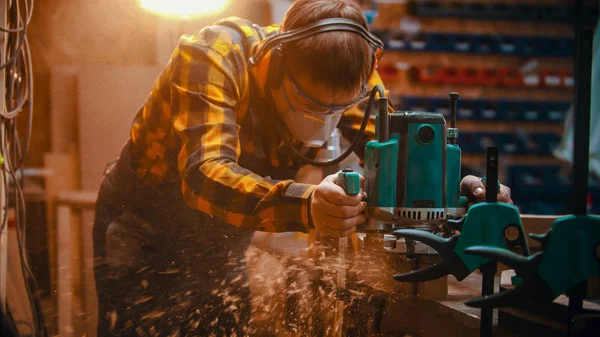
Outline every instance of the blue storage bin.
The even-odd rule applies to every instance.
[[[461,132],[459,135],[459,140],[458,142],[462,152],[465,153],[483,153],[480,143],[480,133],[472,132]]]
[[[570,38],[565,38],[564,43],[565,52],[564,55],[569,56],[574,55],[576,48],[576,44],[574,39]]]
[[[538,8],[539,7],[534,4],[530,3],[520,3],[515,5],[514,10],[516,13],[517,18],[524,21],[537,19],[537,14]]]
[[[529,139],[533,141],[535,146],[531,147],[527,149],[527,153],[531,154],[546,155],[552,155],[553,151],[558,145],[561,139],[559,135],[548,133],[533,133],[528,135]]]
[[[515,133],[499,133],[493,136],[501,154],[523,154],[523,148],[520,140]]]
[[[490,6],[486,3],[480,2],[467,2],[466,5],[465,11],[465,15],[471,18],[477,18],[486,17],[489,13],[491,10]]]
[[[455,35],[453,34],[431,33],[427,33],[425,38],[426,42],[427,50],[431,51],[444,52],[453,51],[454,47],[454,41]]]
[[[544,136],[544,139],[545,143],[544,149],[548,155],[552,155],[555,149],[559,146],[562,139],[562,137],[561,136],[556,134],[549,133]]]
[[[420,98],[413,98],[408,102],[407,103],[407,110],[414,111],[426,111],[426,103],[425,99],[418,97]]]
[[[502,140],[500,135],[502,134],[498,133],[494,133],[496,132],[491,133],[485,132],[487,133],[480,133],[478,138],[479,144],[478,153],[485,153],[488,147],[500,147],[499,144]]]
[[[509,55],[516,54],[518,50],[519,42],[519,38],[515,36],[496,36],[496,49],[499,53]]]
[[[441,1],[424,1],[422,2],[417,2],[416,7],[417,15],[422,16],[444,16],[446,15]]]
[[[419,102],[420,106],[416,106],[412,111],[419,111],[432,112],[436,111],[437,108],[439,104],[439,102],[437,99],[433,99],[428,97],[425,97]]]
[[[542,116],[545,121],[554,122],[563,122],[566,116],[568,109],[570,108],[571,102],[566,102],[556,101],[554,102],[544,102],[540,103],[542,107]]]
[[[445,98],[431,98],[431,103],[433,106],[433,110],[430,111],[434,112],[439,113],[443,115],[446,119],[449,127],[450,119],[451,115],[450,114],[449,100]]]
[[[530,133],[518,130],[514,132],[516,138],[518,138],[521,145],[521,154],[529,154],[533,155],[538,154],[542,154],[541,146],[539,142],[539,138],[537,133]]]
[[[476,119],[478,114],[479,114],[478,108],[478,104],[476,101],[470,100],[461,100],[458,104],[457,119],[460,120],[469,120]]]
[[[543,114],[543,104],[540,102],[531,101],[521,102],[521,107],[520,112],[521,120],[528,121],[541,121],[544,119]]]
[[[407,44],[407,48],[408,50],[417,51],[424,51],[430,48],[430,47],[426,38],[425,34],[422,32],[411,38],[407,38],[406,40]]]
[[[446,15],[450,16],[459,17],[468,17],[469,14],[468,9],[467,3],[459,1],[452,1],[454,2],[449,2],[445,3],[444,10],[445,8]]]
[[[481,120],[495,120],[499,119],[503,114],[503,109],[499,106],[498,101],[486,100],[477,100],[474,104],[476,112],[476,119]]]
[[[494,36],[488,35],[473,35],[471,38],[473,42],[473,46],[472,51],[476,53],[488,54],[497,53],[499,52],[498,47],[497,41]]]
[[[554,56],[572,56],[574,52],[574,44],[570,42],[568,38],[554,37],[538,37],[538,43],[541,48],[541,52],[543,55]]]
[[[567,214],[572,212],[572,206],[571,204],[573,189],[570,175],[562,174],[560,165],[512,165],[507,168],[506,183],[512,190],[511,196],[516,205],[521,208],[521,213],[540,214]],[[600,210],[600,185],[597,179],[590,178],[588,191],[591,196],[592,202],[590,214],[599,214]]]
[[[454,37],[453,42],[453,46],[452,51],[459,52],[469,53],[474,51],[474,44],[475,46],[474,39],[473,39],[468,35],[460,34],[458,34]]]
[[[569,20],[569,13],[574,14],[573,12],[568,9],[572,6],[556,5],[549,5],[547,6],[540,6],[538,13],[540,20],[549,21],[564,21]]]
[[[517,53],[520,55],[529,56],[533,56],[540,55],[541,51],[540,40],[535,37],[521,37],[520,42],[517,49]]]
[[[511,19],[514,13],[514,11],[509,4],[498,2],[496,3],[492,3],[488,8],[488,15],[489,15],[497,19]]]
[[[405,50],[409,49],[408,42],[405,37],[404,33],[400,31],[391,31],[387,33],[386,40],[386,45],[387,49],[392,50]]]
[[[521,102],[513,100],[506,100],[499,103],[501,105],[503,112],[502,120],[518,121],[522,120],[521,108]]]

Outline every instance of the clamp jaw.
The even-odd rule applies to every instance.
[[[426,268],[393,276],[396,280],[404,282],[421,282],[436,279],[451,274],[461,281],[475,270],[485,265],[491,260],[487,257],[470,255],[465,252],[467,248],[477,245],[485,245],[507,249],[519,249],[528,257],[530,254],[519,213],[515,206],[497,201],[497,194],[499,186],[497,178],[498,164],[498,148],[488,148],[487,161],[486,202],[481,203],[471,206],[467,212],[461,226],[458,222],[455,226],[460,227],[460,234],[456,234],[446,239],[426,231],[410,229],[402,229],[394,231],[395,236],[422,242],[430,246],[437,251],[444,260]]]
[[[550,230],[543,235],[530,234],[531,238],[541,242],[543,251],[527,257],[518,255],[501,247],[492,247],[488,245],[474,246],[468,248],[464,251],[474,257],[484,258],[502,262],[515,270],[517,279],[513,279],[513,283],[518,283],[513,289],[505,291],[486,297],[471,299],[465,304],[475,307],[505,307],[532,300],[550,303],[561,294],[569,292],[573,288],[593,275],[600,275],[600,217],[594,216],[576,216],[572,215],[557,219]]]

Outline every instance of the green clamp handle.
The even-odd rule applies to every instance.
[[[517,275],[513,275],[512,277],[511,275],[511,284],[516,287],[522,284],[524,280],[518,276]]]
[[[360,175],[351,169],[347,168],[339,172],[337,178],[335,182],[336,184],[344,189],[348,195],[356,195],[360,193]]]

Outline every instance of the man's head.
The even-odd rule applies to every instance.
[[[363,36],[355,32],[335,30],[315,34],[293,42],[284,43],[278,47],[278,74],[280,78],[271,89],[276,106],[282,118],[296,138],[311,146],[319,146],[328,139],[344,111],[350,108],[366,95],[366,84],[371,73],[374,68],[375,58],[373,45]],[[368,30],[361,8],[352,1],[346,0],[296,0],[287,12],[281,24],[281,33],[299,29],[323,19],[340,18],[351,20]]]
[[[367,80],[373,64],[373,50],[370,44],[360,35],[350,32],[333,31],[310,36],[304,39],[282,46],[284,62],[286,69],[292,77],[308,76],[315,83],[338,89],[349,93],[356,92]],[[331,18],[343,18],[353,20],[368,30],[367,24],[360,7],[351,0],[296,0],[288,10],[281,24],[281,31],[288,31],[302,27],[320,20]]]

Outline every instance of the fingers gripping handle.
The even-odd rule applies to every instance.
[[[360,175],[349,168],[346,168],[339,172],[335,182],[336,184],[344,189],[348,195],[356,195],[360,193]]]

